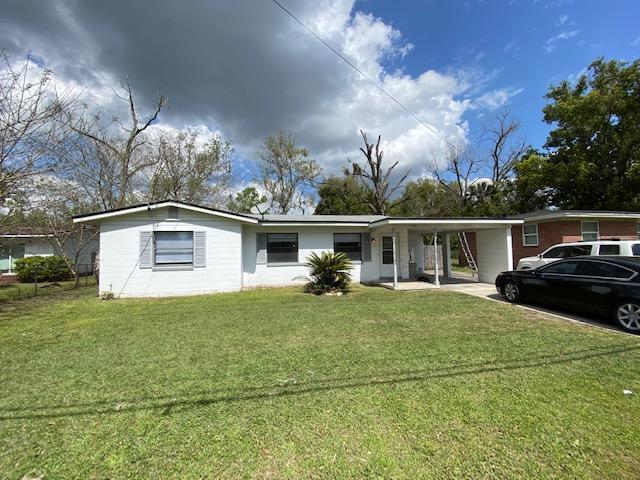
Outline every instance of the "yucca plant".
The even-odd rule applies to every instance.
[[[347,255],[341,252],[323,252],[320,254],[313,253],[309,255],[306,265],[310,270],[310,281],[306,286],[306,291],[318,295],[332,293],[343,293],[348,291],[351,280],[350,270],[352,266],[351,261]]]

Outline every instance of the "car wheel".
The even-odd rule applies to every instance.
[[[502,290],[503,294],[507,300],[511,303],[515,303],[521,301],[521,294],[519,286],[515,282],[511,281],[507,281],[503,286]]]
[[[617,305],[617,306],[614,312],[614,318],[621,328],[628,332],[638,334],[640,333],[640,302],[634,301],[626,301]]]

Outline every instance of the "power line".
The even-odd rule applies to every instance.
[[[365,79],[370,83],[378,90],[390,99],[404,111],[412,117],[419,123],[440,138],[454,150],[459,151],[459,148],[448,140],[438,131],[419,117],[384,89],[337,50],[329,43],[317,34],[277,0],[271,0],[275,4],[308,32],[342,60],[361,75]]]

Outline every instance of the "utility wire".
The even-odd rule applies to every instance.
[[[378,90],[390,99],[404,111],[416,120],[420,124],[444,141],[448,145],[455,150],[459,152],[459,148],[448,140],[438,131],[433,127],[424,121],[384,89],[337,50],[329,43],[317,34],[277,0],[271,0],[275,4],[308,32],[342,60],[361,75],[365,79],[370,83]]]

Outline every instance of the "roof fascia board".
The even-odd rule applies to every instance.
[[[311,226],[326,227],[334,227],[332,226],[341,227],[368,227],[370,224],[366,222],[365,223],[351,222],[298,222],[294,221],[290,222],[268,221],[261,221],[260,224],[263,227],[280,227],[299,226],[303,226],[307,227]]]
[[[99,213],[91,215],[74,218],[73,223],[79,223],[88,222],[125,215],[172,206],[201,213],[232,219],[247,223],[254,224],[258,224],[258,219],[243,216],[216,210],[199,207],[178,202],[169,201],[160,203],[140,206],[109,212]]]
[[[498,220],[492,219],[461,219],[385,219],[375,222],[370,225],[373,228],[388,225],[452,225],[459,224],[482,225],[489,225],[493,224],[500,225],[519,225],[524,223],[524,220],[520,219],[502,219]]]

